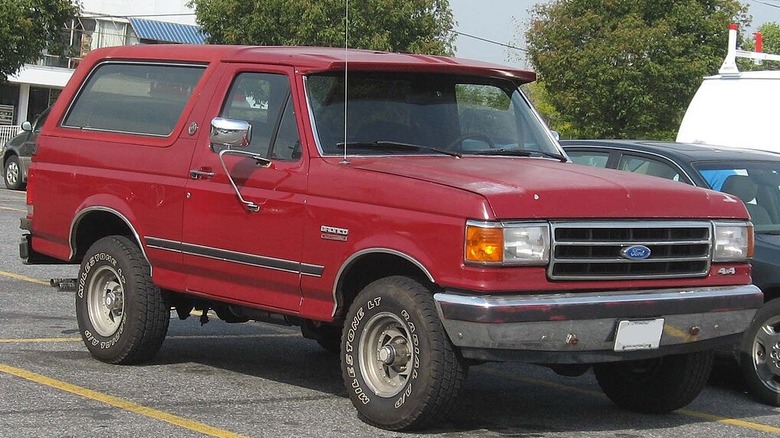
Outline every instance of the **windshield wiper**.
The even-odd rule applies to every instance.
[[[542,151],[538,151],[510,148],[500,148],[496,149],[479,150],[475,155],[496,155],[519,156],[529,157],[530,156],[541,156],[554,159],[563,162],[567,162],[568,160],[565,156],[558,154]]]
[[[347,150],[351,147],[377,147],[388,150],[425,150],[447,155],[458,158],[462,156],[460,153],[455,152],[423,145],[412,144],[392,141],[381,140],[372,142],[366,141],[347,142],[346,144]],[[344,148],[345,144],[344,141],[336,144],[340,148]]]

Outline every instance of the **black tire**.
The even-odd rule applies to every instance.
[[[91,246],[84,258],[79,271],[76,299],[76,314],[83,341],[92,355],[103,362],[118,364],[133,364],[145,361],[154,356],[161,346],[166,335],[170,317],[170,308],[166,305],[162,292],[151,281],[150,268],[139,248],[132,240],[122,236],[109,236],[99,240]]]
[[[597,380],[604,393],[616,404],[622,408],[641,413],[657,414],[666,413],[682,408],[695,399],[704,387],[711,372],[714,358],[714,351],[709,350],[692,353],[666,356],[654,359],[594,364],[594,372]]]
[[[451,344],[438,317],[431,292],[418,282],[406,277],[394,276],[374,281],[360,292],[350,307],[342,336],[341,361],[343,377],[349,396],[361,419],[367,423],[388,430],[408,430],[422,428],[444,419],[454,406],[461,391],[467,371],[466,363]]]
[[[5,185],[8,189],[15,190],[23,190],[26,185],[23,181],[23,176],[18,156],[14,155],[10,155],[5,162],[4,171],[4,177]]]
[[[740,367],[745,381],[752,396],[762,403],[774,406],[780,406],[780,299],[776,299],[767,302],[757,313],[750,325],[743,335],[740,348]]]

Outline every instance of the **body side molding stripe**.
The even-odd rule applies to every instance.
[[[274,258],[198,245],[151,237],[145,238],[148,247],[157,249],[230,262],[243,264],[256,267],[276,270],[309,276],[320,277],[324,270],[324,266],[310,264],[294,261]]]

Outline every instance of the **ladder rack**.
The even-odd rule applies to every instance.
[[[736,49],[738,25],[733,23],[729,26],[728,49],[727,54],[719,70],[719,74],[724,75],[731,75],[740,74],[736,62],[736,57],[745,58],[756,60],[761,60],[780,61],[780,55],[774,54],[769,54],[761,52],[755,52],[740,50]]]

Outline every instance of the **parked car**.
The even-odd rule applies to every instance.
[[[26,187],[27,175],[32,153],[34,149],[41,129],[49,112],[49,108],[42,112],[31,125],[30,121],[25,121],[22,125],[22,132],[12,138],[2,146],[2,161],[3,177],[6,187],[13,190],[22,190]]]
[[[739,351],[740,366],[751,393],[764,403],[780,407],[780,298],[780,257],[780,154],[769,152],[692,144],[637,141],[566,140],[560,142],[572,160],[576,163],[599,167],[604,167],[657,176],[691,185],[723,191],[731,194],[745,203],[755,227],[756,246],[753,261],[753,282],[765,293],[765,304],[743,336]]]

